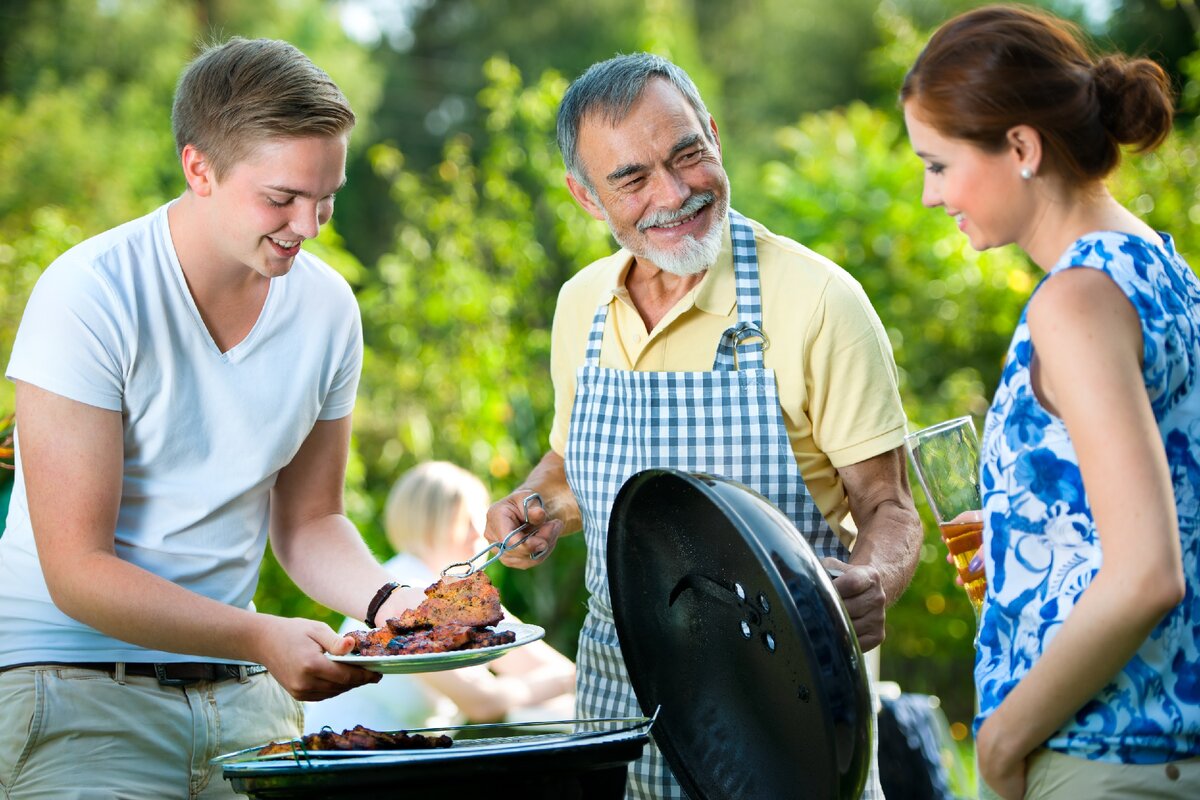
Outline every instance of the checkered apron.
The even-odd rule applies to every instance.
[[[587,550],[586,586],[591,596],[579,643],[577,701],[580,718],[640,716],[641,712],[626,672],[614,623],[607,577],[606,550],[610,513],[619,489],[631,475],[648,468],[669,468],[719,475],[742,482],[773,501],[809,540],[819,557],[832,556],[847,561],[849,553],[827,524],[804,483],[790,445],[779,404],[774,373],[763,366],[764,337],[760,327],[761,301],[754,233],[743,216],[729,210],[739,322],[720,338],[712,372],[647,372],[600,368],[599,358],[609,303],[600,303],[589,334],[584,365],[579,369],[565,457],[568,481],[582,512]],[[651,742],[640,759],[630,765],[627,798],[686,798],[657,747]],[[876,783],[874,758],[866,797]]]

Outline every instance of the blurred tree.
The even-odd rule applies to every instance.
[[[687,29],[691,11],[684,7],[674,25],[655,25],[653,19],[663,19],[663,12],[637,0],[598,0],[585,4],[536,0],[440,0],[411,7],[411,37],[397,46],[385,37],[373,45],[374,58],[384,67],[385,80],[383,101],[377,115],[379,138],[402,151],[407,169],[420,173],[441,162],[445,141],[461,134],[473,150],[487,146],[486,112],[476,100],[487,84],[483,65],[495,55],[505,59],[524,75],[539,75],[551,69],[573,78],[595,61],[645,47],[658,31]],[[346,198],[343,230],[356,254],[369,264],[391,249],[390,233],[401,219],[401,209],[379,199],[389,188],[376,174],[372,162],[364,155],[348,165],[351,184],[370,186],[369,193],[355,192]],[[375,7],[376,24],[387,28],[390,19],[401,12],[396,6]]]
[[[697,3],[701,49],[708,69],[720,77],[719,90],[722,100],[717,117],[724,137],[739,142],[746,153],[770,151],[772,131],[805,113],[839,106],[864,97],[869,88],[864,55],[879,45],[880,33],[872,22],[877,4],[866,0],[846,0],[834,4],[820,0],[761,0],[734,4],[709,0]]]
[[[1095,31],[1102,46],[1152,58],[1169,72],[1176,87],[1181,88],[1186,79],[1185,59],[1197,49],[1197,37],[1200,32],[1200,14],[1194,0],[1120,0],[1103,26]],[[1188,108],[1186,112],[1190,117],[1196,110]]]

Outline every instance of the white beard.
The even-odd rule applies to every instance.
[[[633,246],[617,234],[605,208],[604,213],[607,222],[619,244],[640,259],[645,259],[664,271],[679,276],[687,276],[702,273],[714,264],[721,252],[724,221],[728,211],[728,201],[724,197],[720,200],[710,200],[715,204],[712,224],[699,240],[688,234],[674,250],[662,250],[647,243],[640,249]],[[693,195],[674,216],[678,219],[698,212],[706,203],[702,195]],[[671,215],[658,214],[651,217],[655,224],[669,223]]]

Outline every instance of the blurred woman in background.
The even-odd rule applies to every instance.
[[[376,730],[396,730],[454,725],[466,722],[531,721],[542,719],[570,719],[573,715],[575,668],[572,661],[541,640],[514,649],[486,665],[426,673],[385,675],[381,681],[328,700],[306,704],[305,730],[314,731],[326,725],[338,731],[360,724]],[[385,506],[385,532],[396,555],[383,565],[400,583],[422,588],[435,583],[446,566],[466,561],[486,545],[480,533],[489,503],[488,491],[477,477],[450,462],[434,461],[415,466],[394,484]],[[339,632],[366,628],[359,620],[346,619]],[[505,621],[516,621],[506,609]]]
[[[1074,26],[1038,10],[994,5],[955,17],[936,32],[904,80],[901,96],[911,144],[926,166],[923,204],[945,208],[977,251],[1016,243],[1045,273],[1020,319],[985,426],[981,467],[985,522],[983,551],[988,578],[975,669],[980,708],[975,725],[981,777],[1004,798],[1200,797],[1200,329],[1200,285],[1166,233],[1158,233],[1116,201],[1103,182],[1119,162],[1122,144],[1149,151],[1167,138],[1174,118],[1169,82],[1156,63],[1114,55],[1094,59]]]

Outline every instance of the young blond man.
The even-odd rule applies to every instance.
[[[289,575],[312,599],[346,614],[383,619],[420,600],[420,592],[394,588],[343,512],[342,489],[362,353],[361,324],[351,288],[335,271],[301,248],[329,219],[344,176],[347,141],[356,118],[336,84],[297,49],[280,41],[235,39],[204,51],[183,73],[175,95],[173,124],[186,190],[167,205],[72,248],[45,270],[25,310],[6,375],[16,382],[18,471],[5,535],[0,541],[0,792],[5,797],[220,797],[234,794],[210,760],[216,754],[303,732],[300,700],[324,699],[380,677],[326,658],[351,646],[324,623],[256,613],[252,600],[267,539]]]

